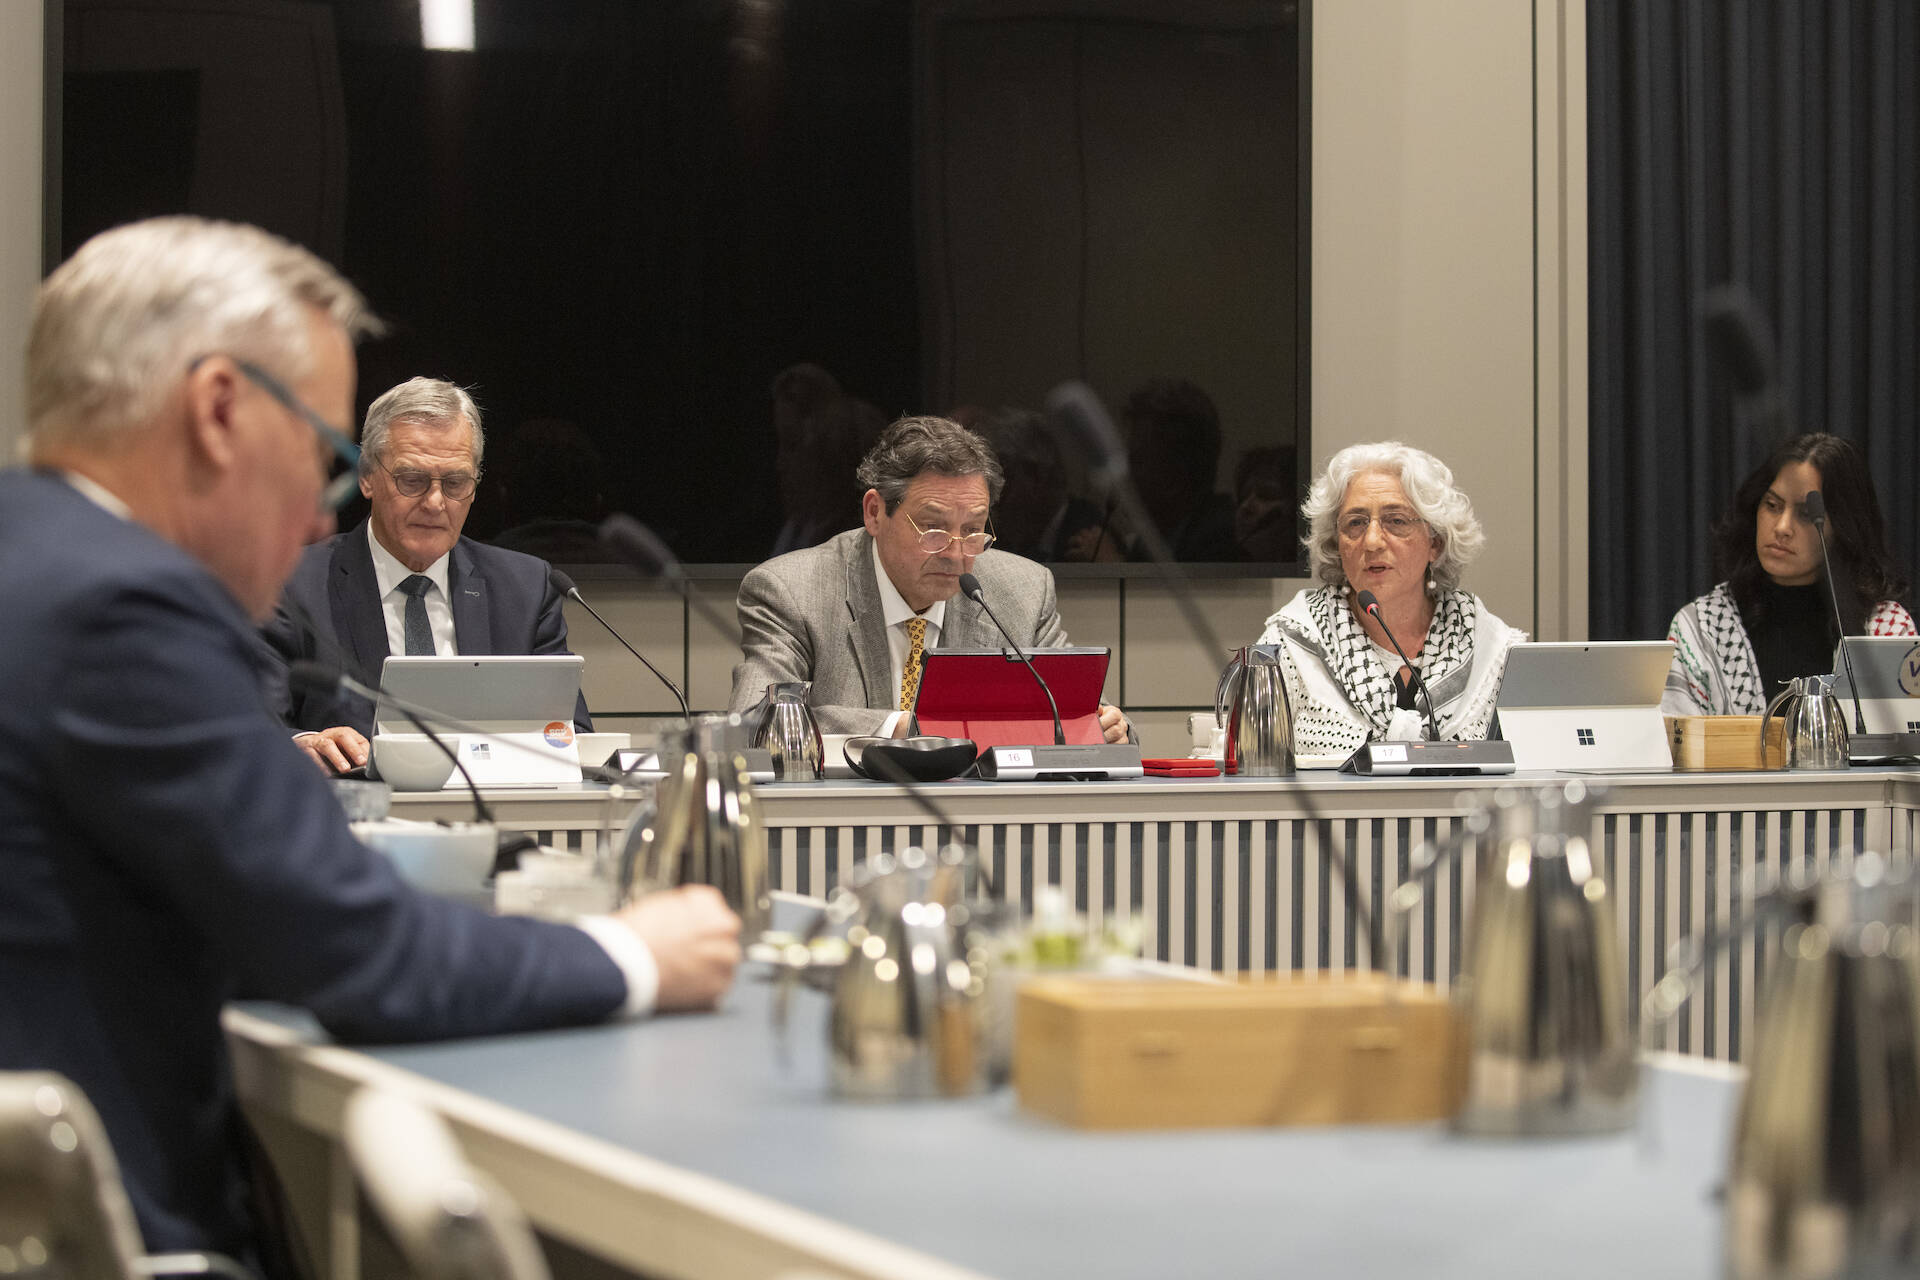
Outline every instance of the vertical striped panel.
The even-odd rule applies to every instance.
[[[1039,886],[1055,885],[1094,923],[1137,919],[1150,929],[1154,956],[1226,971],[1366,967],[1373,962],[1371,941],[1349,910],[1336,854],[1354,871],[1358,895],[1375,911],[1383,937],[1392,924],[1385,912],[1396,888],[1413,877],[1412,858],[1424,842],[1443,846],[1462,821],[1453,815],[1419,814],[1312,821],[1299,818],[978,824],[953,834],[977,847],[1003,898],[1025,903]],[[1754,902],[1796,867],[1821,871],[1843,867],[1863,851],[1886,849],[1896,862],[1911,861],[1920,849],[1920,809],[1894,808],[1693,810],[1597,815],[1592,832],[1596,871],[1606,880],[1625,950],[1633,1006],[1663,971],[1674,942],[1746,913]],[[1663,1044],[1679,1051],[1739,1060],[1747,1050],[1776,932],[1736,941],[1711,958],[1700,995],[1666,1030]],[[941,832],[931,825],[857,825],[770,829],[770,877],[777,888],[825,894],[846,870],[879,852],[933,846]],[[1447,987],[1457,973],[1478,870],[1492,851],[1471,845],[1428,877],[1419,905],[1410,913],[1400,972]],[[583,828],[537,833],[550,846],[585,850],[597,846],[597,832]]]

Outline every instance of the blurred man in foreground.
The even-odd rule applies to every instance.
[[[171,217],[123,227],[92,239],[40,287],[27,356],[29,466],[0,480],[0,878],[0,1069],[55,1069],[80,1084],[103,1117],[150,1250],[210,1249],[257,1257],[219,1008],[236,988],[308,1007],[338,1037],[390,1041],[535,1029],[714,1003],[731,982],[739,923],[710,890],[663,894],[576,928],[483,914],[410,890],[385,859],[355,842],[326,784],[268,711],[260,692],[255,624],[269,614],[305,543],[333,532],[329,465],[352,460],[353,339],[374,326],[355,290],[310,253],[250,227]]]

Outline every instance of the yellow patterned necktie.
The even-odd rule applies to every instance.
[[[905,624],[910,645],[903,667],[898,710],[911,711],[915,703],[921,670],[927,622],[923,617],[914,617]]]

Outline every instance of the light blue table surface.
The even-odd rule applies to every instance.
[[[901,1104],[845,1103],[826,1096],[825,997],[803,992],[796,999],[790,1065],[777,1061],[769,1019],[770,987],[746,970],[719,1013],[552,1033],[366,1050],[377,1060],[986,1274],[1005,1277],[1410,1276],[1441,1278],[1710,1276],[1717,1272],[1720,1178],[1737,1087],[1726,1080],[1665,1069],[1645,1073],[1643,1133],[1581,1140],[1500,1141],[1454,1137],[1439,1127],[1093,1133],[1072,1130],[1020,1113],[1010,1090],[971,1100]]]

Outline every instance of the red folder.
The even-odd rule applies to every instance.
[[[1008,651],[933,648],[924,652],[924,665],[914,709],[921,733],[972,739],[981,748],[1050,744],[1054,741],[1052,716],[1046,697],[1028,669]],[[1063,647],[1032,650],[1027,654],[1054,694],[1068,745],[1091,745],[1105,741],[1097,716],[1111,651],[1104,647]]]

